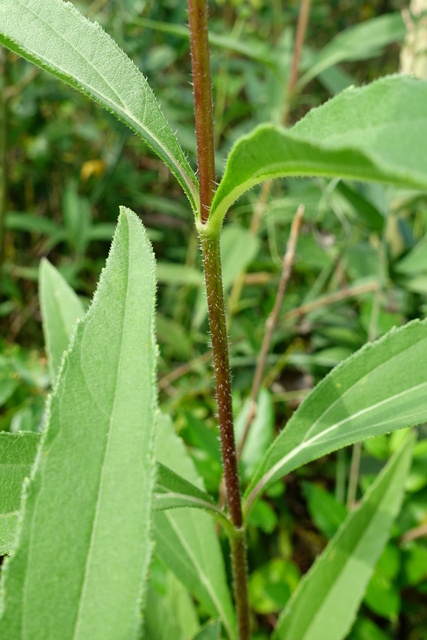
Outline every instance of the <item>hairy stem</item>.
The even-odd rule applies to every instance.
[[[250,640],[249,607],[248,603],[247,582],[246,552],[241,503],[241,497],[238,473],[232,409],[231,380],[229,362],[228,343],[220,257],[220,235],[209,233],[208,228],[201,226],[199,230],[202,248],[212,347],[216,386],[223,466],[227,500],[230,517],[238,535],[235,540],[230,540],[236,606],[239,629],[239,640]]]
[[[188,4],[195,111],[200,197],[200,207],[197,224],[202,249],[213,356],[223,465],[229,513],[236,534],[230,537],[231,553],[235,598],[238,622],[239,640],[250,640],[250,624],[247,577],[245,533],[243,525],[240,487],[238,473],[232,409],[231,386],[226,320],[220,256],[220,233],[211,233],[209,227],[209,216],[215,185],[215,169],[210,60],[208,37],[207,0],[188,0]]]
[[[213,119],[212,95],[210,69],[210,55],[208,37],[207,0],[188,0],[188,5],[192,66],[195,112],[195,119],[197,143],[198,170],[200,193],[200,218],[202,223],[206,223],[209,216],[210,207],[215,189],[215,165]]]

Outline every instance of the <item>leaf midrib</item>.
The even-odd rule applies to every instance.
[[[130,251],[128,251],[128,259],[126,276],[125,301],[120,342],[120,351],[116,370],[115,389],[108,430],[106,434],[103,434],[106,439],[106,442],[100,476],[99,485],[98,496],[94,513],[88,555],[87,553],[80,595],[79,602],[73,634],[74,639],[78,638],[81,619],[81,611],[87,587],[87,581],[90,568],[95,536],[97,532],[97,526],[103,491],[104,476],[107,465],[106,462],[109,456],[110,442],[111,440],[110,435],[114,425],[115,412],[117,397],[117,389],[122,362],[123,352],[124,332],[126,321],[128,301],[129,278],[130,266]],[[82,335],[82,345],[83,343],[83,333]]]

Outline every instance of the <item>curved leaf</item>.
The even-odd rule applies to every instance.
[[[224,176],[217,190],[212,204],[210,222],[212,227],[219,228],[228,209],[238,197],[255,185],[267,179],[290,176],[321,176],[385,182],[412,188],[427,189],[427,109],[427,82],[404,76],[389,76],[360,89],[349,88],[322,106],[313,110],[290,130],[268,125],[262,125],[236,143],[229,156]]]
[[[338,366],[320,382],[299,407],[267,452],[256,471],[247,492],[247,507],[251,505],[261,490],[273,482],[298,467],[335,450],[366,438],[386,433],[401,428],[419,424],[427,419],[427,321],[415,321],[399,329],[393,330],[376,342],[366,346]]]
[[[160,463],[157,464],[157,478],[155,491],[153,508],[158,511],[164,511],[183,507],[201,509],[209,512],[233,534],[233,527],[224,513],[214,502],[210,495]]]
[[[58,373],[64,351],[67,349],[72,331],[77,322],[84,316],[84,309],[81,302],[73,290],[59,272],[47,259],[43,259],[40,264],[39,275],[39,289],[40,305],[43,322],[43,329],[48,359],[51,382],[54,382]]]
[[[404,492],[405,481],[410,465],[414,439],[412,435],[390,461],[364,496],[362,503],[358,509],[350,514],[322,554],[299,584],[291,599],[280,617],[272,640],[343,640],[348,634],[372,573],[388,539],[393,522],[399,512]]]
[[[198,208],[197,181],[145,78],[130,59],[97,23],[92,23],[79,13],[71,3],[60,0],[3,0],[0,4],[0,43],[100,103],[139,135],[160,157],[174,173],[189,199],[194,211]]]
[[[18,543],[3,573],[4,612],[0,624],[0,638],[60,638],[64,640],[135,638],[139,630],[141,601],[151,553],[151,510],[155,465],[152,453],[156,405],[154,315],[155,274],[151,246],[139,220],[130,210],[122,209],[111,251],[92,305],[77,330],[64,360],[50,405],[50,413],[26,496]]]

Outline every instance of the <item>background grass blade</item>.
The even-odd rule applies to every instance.
[[[359,89],[350,88],[320,107],[313,110],[289,131],[275,126],[263,125],[236,143],[229,156],[224,175],[215,195],[211,211],[212,224],[219,226],[229,208],[237,198],[255,185],[267,179],[290,176],[313,176],[340,177],[364,181],[368,180],[390,183],[400,186],[425,189],[427,185],[427,157],[425,150],[427,143],[427,82],[404,76],[390,76]]]
[[[25,478],[29,478],[31,468],[35,458],[40,436],[34,433],[24,433],[14,434],[3,432],[0,436],[0,556],[10,553],[15,537],[21,505],[22,488]]]
[[[355,614],[360,603],[376,563],[387,541],[393,522],[399,511],[404,491],[405,480],[410,466],[414,438],[412,434],[390,461],[367,492],[360,507],[350,514],[326,549],[299,585],[280,618],[273,636],[273,640],[343,640],[347,635],[354,621]]]
[[[156,348],[153,328],[155,280],[152,250],[141,223],[131,211],[122,209],[112,248],[93,303],[83,322],[79,324],[51,401],[49,423],[44,433],[35,470],[28,488],[22,525],[16,549],[3,574],[4,612],[0,624],[0,636],[4,638],[61,639],[135,638],[139,630],[141,600],[151,552],[151,507],[155,465],[152,453],[156,398],[155,383]]]
[[[43,259],[40,264],[39,283],[40,306],[43,320],[43,327],[50,374],[52,385],[58,373],[63,354],[68,346],[72,331],[77,321],[83,317],[84,309],[80,300],[59,272],[47,259]]]
[[[391,331],[375,343],[367,345],[336,368],[321,382],[305,400],[271,446],[256,470],[247,493],[252,493],[248,499],[248,505],[270,483],[302,465],[321,456],[359,440],[423,422],[427,419],[427,371],[425,365],[427,358],[427,321],[415,321],[400,329]]]
[[[3,0],[0,5],[0,43],[94,99],[109,110],[140,136],[160,157],[174,173],[187,195],[194,210],[198,207],[197,181],[145,78],[126,55],[98,24],[92,23],[76,10],[72,4],[61,0]]]
[[[188,508],[155,513],[155,528],[156,551],[164,562],[215,618],[220,618],[230,638],[235,638],[234,616],[229,592],[227,586],[222,554],[215,531],[214,522],[211,516],[198,510]],[[156,456],[159,462],[167,466],[197,487],[203,489],[202,483],[186,450],[183,441],[176,435],[171,423],[166,417],[161,415],[157,429],[156,442]]]

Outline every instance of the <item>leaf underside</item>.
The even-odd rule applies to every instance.
[[[383,182],[416,189],[427,189],[427,109],[427,82],[405,76],[389,76],[359,89],[349,88],[319,108],[313,109],[290,130],[270,125],[262,125],[236,143],[230,153],[224,175],[217,190],[212,204],[210,222],[213,227],[219,228],[227,211],[236,199],[255,185],[267,179],[291,176],[314,176],[339,177],[354,180]]]
[[[111,251],[91,307],[78,328],[64,362],[51,400],[48,424],[43,434],[35,469],[28,487],[18,544],[3,573],[4,612],[0,624],[0,637],[33,640],[57,639],[66,640],[136,638],[139,631],[141,605],[151,552],[151,507],[155,467],[152,451],[156,408],[154,314],[155,277],[152,250],[142,225],[132,212],[122,209]]]
[[[71,3],[61,0],[3,0],[0,4],[0,43],[100,103],[141,137],[148,146],[162,159],[175,175],[189,199],[194,211],[198,208],[197,180],[175,136],[167,123],[155,97],[145,78],[112,38],[96,23],[89,22]]]

